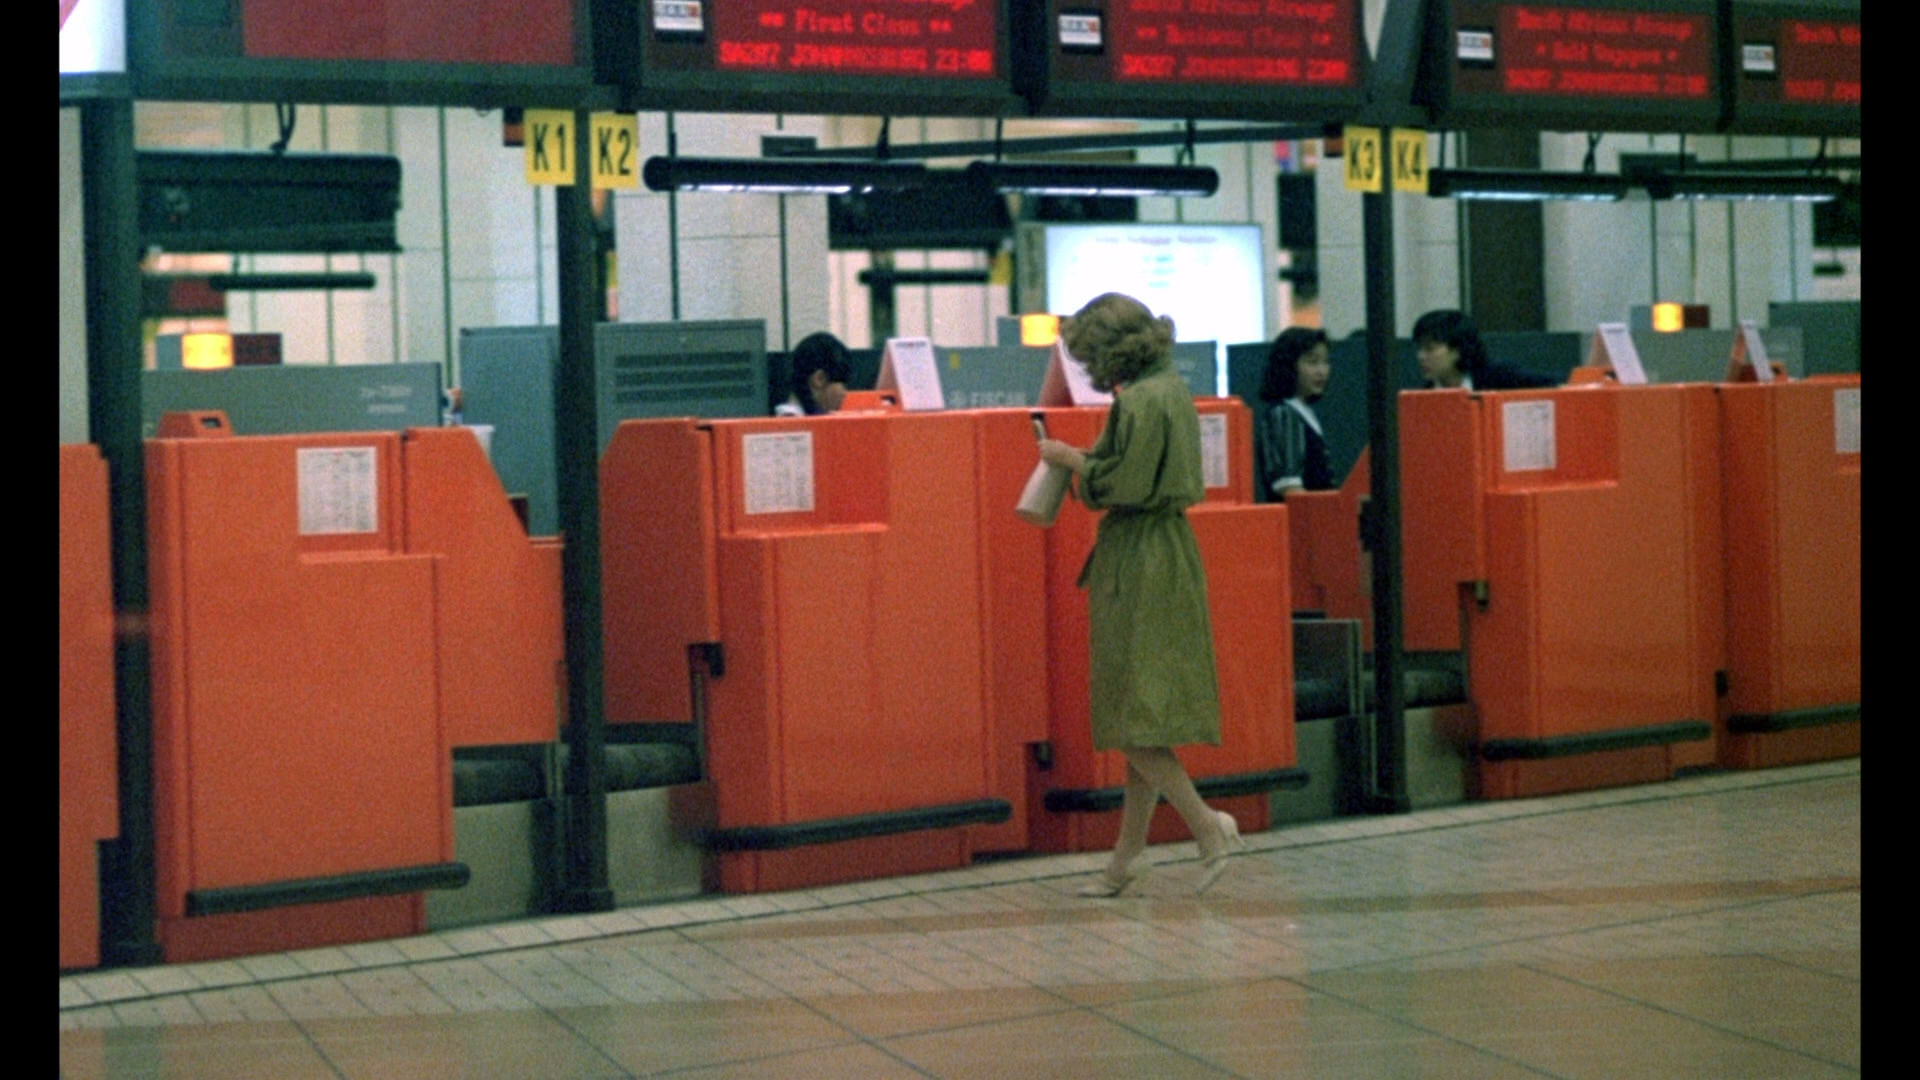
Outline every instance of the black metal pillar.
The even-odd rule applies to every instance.
[[[870,340],[877,348],[895,335],[897,322],[894,253],[890,251],[872,251],[870,255],[870,269],[862,273],[869,276],[869,308]]]
[[[1392,194],[1390,190],[1363,195],[1363,239],[1368,380],[1368,424],[1371,472],[1367,520],[1368,545],[1372,556],[1375,682],[1374,755],[1368,801],[1373,812],[1396,813],[1411,809],[1407,786],[1404,711],[1401,528],[1397,410],[1398,382],[1391,351],[1395,328]]]
[[[141,384],[142,370],[140,312],[141,280],[132,100],[105,97],[81,104],[89,433],[108,464],[115,635],[115,679],[119,836],[102,847],[102,961],[108,965],[144,966],[161,962],[156,932],[156,890],[152,801],[152,724],[149,639],[147,635],[148,579]]]
[[[554,376],[556,477],[559,521],[563,537],[563,601],[567,712],[563,734],[568,750],[566,773],[565,880],[559,901],[563,909],[577,912],[610,910],[615,904],[608,881],[606,831],[600,525],[597,469],[600,445],[594,338],[595,313],[604,311],[604,287],[596,251],[592,209],[590,123],[587,111],[574,112],[576,182],[555,188],[560,352]]]
[[[1460,202],[1460,232],[1465,264],[1463,305],[1482,331],[1540,331],[1546,328],[1543,203],[1537,202],[1468,201]],[[1530,130],[1477,130],[1466,133],[1463,167],[1533,170],[1541,168],[1539,132]]]

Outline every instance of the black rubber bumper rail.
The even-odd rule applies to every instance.
[[[1728,718],[1728,731],[1739,734],[1762,734],[1858,722],[1860,718],[1860,707],[1858,703],[1843,705],[1784,711],[1767,714],[1734,714]]]
[[[706,830],[702,836],[703,847],[716,852],[778,850],[919,831],[923,831],[976,824],[996,824],[1010,819],[1013,807],[1006,800],[988,799],[930,807],[785,824]]]
[[[299,905],[466,886],[471,877],[467,864],[455,862],[259,884],[189,891],[186,895],[186,915],[193,916],[228,914]]]
[[[1482,760],[1491,761],[1549,759],[1710,739],[1712,727],[1704,721],[1682,721],[1672,723],[1540,739],[1494,739],[1479,744],[1477,750]]]
[[[1310,774],[1306,769],[1293,768],[1193,779],[1194,787],[1203,798],[1224,798],[1260,794],[1278,790],[1304,788],[1310,783]],[[1057,813],[1085,812],[1098,813],[1120,809],[1124,796],[1124,787],[1107,787],[1092,789],[1051,789],[1044,796],[1045,810]]]

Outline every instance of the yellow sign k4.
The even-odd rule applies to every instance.
[[[1393,190],[1425,194],[1428,190],[1428,162],[1427,132],[1419,129],[1394,128],[1391,132],[1391,165]]]

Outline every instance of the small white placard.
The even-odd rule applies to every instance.
[[[744,475],[744,511],[747,515],[793,512],[811,512],[814,508],[814,480],[812,431],[743,435],[742,444]]]
[[[1071,355],[1062,341],[1056,339],[1037,404],[1044,407],[1111,405],[1113,395],[1095,389],[1090,376],[1083,365]]]
[[[1591,345],[1587,362],[1588,366],[1608,368],[1613,371],[1616,381],[1621,384],[1644,385],[1647,379],[1626,323],[1602,323],[1598,325]]]
[[[1072,49],[1088,49],[1097,50],[1103,47],[1101,15],[1089,13],[1061,13],[1058,18],[1059,42],[1064,47]]]
[[[1494,62],[1494,37],[1491,31],[1474,29],[1459,29],[1456,34],[1457,47],[1456,54],[1458,60],[1488,63]]]
[[[1766,383],[1773,381],[1773,372],[1757,324],[1754,320],[1741,320],[1733,342],[1732,359],[1734,364],[1747,363],[1753,372],[1757,382]]]
[[[300,448],[296,450],[297,494],[300,535],[318,535],[372,533],[378,530],[377,450],[373,447],[347,447],[343,448]]]
[[[671,33],[703,33],[702,0],[653,0],[652,6],[655,31]]]
[[[1834,420],[1836,453],[1861,453],[1861,431],[1860,422],[1861,388],[1854,387],[1834,390]]]
[[[1228,438],[1227,417],[1217,414],[1204,414],[1199,417],[1203,475],[1203,483],[1206,488],[1222,488],[1228,486],[1230,479],[1227,445]]]
[[[1555,420],[1555,404],[1552,400],[1505,402],[1502,414],[1503,444],[1503,470],[1509,472],[1549,470],[1556,467]]]
[[[889,338],[886,342],[876,389],[898,391],[901,409],[908,411],[928,411],[944,409],[944,398],[931,341],[923,338]]]
[[[1742,45],[1742,71],[1747,74],[1762,75],[1774,75],[1777,71],[1774,45],[1770,43],[1748,43]]]

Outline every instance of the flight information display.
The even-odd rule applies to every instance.
[[[715,7],[716,66],[722,70],[741,70],[989,78],[999,73],[1000,58],[995,47],[996,14],[988,0],[871,0],[842,7],[797,5],[776,0],[749,0]]]
[[[869,114],[923,110],[931,114],[999,114],[1013,111],[1004,0],[642,0],[641,56],[637,72],[628,72],[634,107],[739,108]]]
[[[1737,52],[1736,90],[1732,130],[1784,134],[1858,135],[1860,122],[1861,54],[1858,0],[1818,5],[1809,3],[1787,4],[1736,3],[1733,8],[1734,48]]]
[[[1501,9],[1495,39],[1507,56],[1498,66],[1501,90],[1509,93],[1625,96],[1689,100],[1705,98],[1710,91],[1712,28],[1707,14],[1678,15],[1515,5]]]
[[[1209,116],[1311,121],[1347,118],[1361,102],[1367,57],[1358,0],[1028,0],[1022,38],[1025,64],[1021,84],[1038,111],[1057,114]]]
[[[589,0],[471,0],[449,5],[370,3],[365,0],[128,0],[129,42],[136,95],[213,100],[565,106],[592,92],[593,76]]]
[[[1434,77],[1425,84],[1440,91],[1434,105],[1438,123],[1452,128],[1477,123],[1570,130],[1713,131],[1721,113],[1718,22],[1713,0],[1599,0],[1571,0],[1542,4],[1492,0],[1439,0],[1433,6],[1425,61]]]

